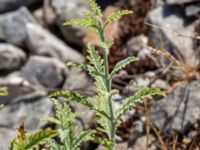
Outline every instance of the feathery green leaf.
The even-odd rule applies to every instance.
[[[126,65],[130,64],[132,62],[140,60],[139,59],[139,58],[131,56],[127,58],[123,60],[122,60],[116,64],[111,73],[110,76],[111,77],[117,73],[117,72],[126,67]]]
[[[90,64],[92,64],[98,72],[100,75],[103,71],[103,61],[98,53],[95,49],[93,45],[89,44],[88,45],[88,50],[89,56],[87,57],[90,62]]]
[[[64,22],[63,25],[67,26],[70,25],[78,25],[84,27],[88,28],[86,27],[92,27],[93,25],[94,24],[90,21],[82,19],[75,19],[73,20]]]
[[[93,12],[93,14],[96,20],[100,20],[102,16],[100,7],[98,6],[95,0],[90,0],[89,3],[90,1],[90,6]]]
[[[165,93],[158,88],[149,88],[145,87],[136,92],[133,96],[129,97],[123,105],[122,108],[118,109],[117,112],[117,119],[119,119],[124,113],[130,109],[137,103],[143,103],[145,99],[149,99],[153,97],[151,96],[158,95],[165,96]]]
[[[133,12],[134,11],[126,10],[121,10],[123,11],[119,11],[114,13],[110,16],[108,18],[105,22],[104,24],[104,28],[107,24],[114,22],[113,21],[118,19],[125,15],[132,14]]]
[[[79,135],[75,141],[73,141],[73,145],[74,149],[78,149],[81,144],[86,141],[92,140],[93,134],[96,132],[93,130],[89,130],[87,131],[82,131],[80,135]]]
[[[78,67],[86,71],[89,71],[89,65],[77,62],[71,61],[69,62],[65,65],[70,66]]]
[[[93,105],[90,101],[92,100],[88,97],[88,96],[80,94],[80,93],[69,91],[58,91],[60,92],[56,92],[50,95],[50,98],[55,98],[60,97],[72,100],[85,106],[91,108],[89,109],[93,109],[94,106]]]
[[[13,146],[14,150],[31,150],[41,144],[45,144],[44,143],[51,138],[56,136],[57,135],[57,131],[55,130],[49,129],[45,129],[47,130],[41,130],[26,136],[24,140],[19,142],[18,144],[16,139],[13,143]]]

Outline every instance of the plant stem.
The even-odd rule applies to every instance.
[[[111,97],[108,97],[109,108],[110,114],[109,113],[110,117],[110,121],[109,119],[110,123],[109,122],[110,126],[110,133],[108,133],[109,139],[114,142],[114,144],[111,145],[110,150],[114,150],[115,145],[115,134],[116,130],[115,125],[115,119],[113,109],[112,100],[111,102]],[[109,69],[108,56],[107,51],[109,51],[105,49],[103,52],[103,57],[105,69],[105,74],[104,81],[106,86],[107,92],[108,94],[111,90],[111,85],[112,81],[109,77]],[[101,42],[105,42],[104,31],[104,30],[102,26],[103,25],[100,25],[99,32]]]

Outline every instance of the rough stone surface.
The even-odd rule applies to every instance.
[[[2,0],[0,3],[0,13],[16,9],[22,6],[27,6],[32,4],[36,2],[38,2],[41,0]]]
[[[171,131],[178,130],[184,132],[184,128],[188,125],[193,124],[200,118],[200,100],[199,102],[200,96],[200,82],[194,82],[182,88],[180,88],[176,90],[166,97],[155,103],[151,108],[151,117],[154,124],[159,128],[164,131]]]
[[[0,85],[4,85],[9,84],[17,85],[24,84],[24,83],[28,85],[27,80],[22,77],[21,72],[17,71],[11,73],[5,77],[0,77]]]
[[[1,33],[0,38],[2,38],[2,40],[4,40],[8,42],[19,46],[23,46],[24,45],[25,35],[26,37],[26,32],[25,27],[28,22],[35,23],[36,23],[35,19],[33,17],[30,12],[29,12],[27,8],[23,7],[13,12],[5,14],[0,16],[0,35]]]
[[[10,44],[9,44],[3,43],[5,44],[0,44],[0,70],[11,70],[20,68],[20,67],[22,64],[26,59],[26,54],[20,49]]]
[[[42,116],[52,116],[52,103],[49,99],[44,97],[40,98],[36,97],[31,99],[25,98],[24,100],[21,96],[21,100],[16,101],[7,106],[2,110],[1,109],[0,121],[1,119],[0,128],[0,145],[1,145],[0,149],[4,149],[4,150],[8,149],[8,147],[10,140],[14,137],[16,137],[16,128],[19,126],[20,122],[24,121],[26,130],[32,132],[33,132],[45,126],[47,122],[46,121],[42,121],[40,120]],[[8,119],[8,118],[12,118],[13,119]]]
[[[147,48],[148,43],[148,39],[147,37],[143,35],[139,35],[139,36],[134,37],[130,39],[127,43],[127,45],[129,52],[128,50],[129,55],[131,55],[138,54],[136,55],[142,59],[146,59],[145,58],[150,55],[150,53],[148,49]]]
[[[194,2],[198,2],[200,0],[167,0],[165,1],[169,4],[181,4]]]
[[[68,78],[67,78],[63,87],[63,89],[74,90],[86,89],[89,85],[89,80],[85,72],[81,71],[80,69],[75,67],[75,68],[70,69],[68,74]]]
[[[22,75],[28,80],[32,83],[37,85],[41,85],[45,87],[51,87],[53,88],[61,86],[67,74],[67,71],[65,65],[60,61],[54,58],[45,57],[41,56],[31,56],[27,63],[25,65],[22,69]]]
[[[76,26],[69,26],[67,27],[62,25],[63,23],[63,22],[71,20],[77,18],[83,18],[83,12],[88,11],[89,9],[89,5],[88,0],[72,0],[74,1],[68,0],[64,0],[66,1],[60,0],[53,0],[52,2],[52,6],[54,9],[57,16],[57,23],[61,30],[66,40],[70,42],[74,43],[78,45],[83,45],[82,40],[85,34],[85,33],[84,29]]]
[[[188,64],[192,66],[196,65],[196,59],[194,54],[193,45],[193,40],[190,38],[185,38],[176,35],[177,33],[182,34],[187,36],[191,36],[195,35],[194,30],[195,26],[195,22],[192,20],[185,17],[184,12],[184,8],[178,6],[174,6],[164,5],[154,9],[150,12],[148,16],[152,24],[153,24],[157,25],[163,29],[164,30],[159,30],[155,28],[152,28],[152,32],[151,36],[152,42],[153,42],[155,47],[160,48],[160,44],[157,44],[161,42],[163,43],[163,48],[167,50],[172,53],[175,57],[182,59]]]
[[[193,16],[197,16],[200,11],[200,6],[190,5],[186,7],[185,10],[186,15],[190,17]]]
[[[68,46],[67,45],[52,34],[46,30],[37,25],[33,24],[27,24],[26,27],[27,35],[26,42],[29,48],[33,53],[38,55],[49,56],[57,58],[60,60],[65,62],[71,60],[81,62],[84,60],[83,56],[73,49]]]

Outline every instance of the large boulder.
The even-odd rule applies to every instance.
[[[161,30],[156,29],[158,28],[152,28],[151,34],[151,38],[153,43],[156,48],[160,48],[160,44],[157,44],[161,42],[163,43],[163,48],[167,50],[173,55],[181,60],[183,60],[188,64],[192,66],[194,66],[198,63],[195,55],[194,54],[193,43],[193,39],[191,38],[185,38],[181,36],[176,35],[178,34],[182,34],[188,36],[196,35],[195,34],[195,30],[194,32],[196,22],[192,19],[185,16],[184,10],[185,9],[180,6],[163,5],[154,9],[148,14],[148,18],[149,18],[151,23],[155,25],[157,25],[163,29]]]
[[[27,8],[23,7],[13,12],[1,15],[0,16],[0,39],[19,46],[24,46],[25,39],[26,35],[26,31],[25,28],[26,24],[31,22],[36,24],[36,22],[34,18],[28,10]]]
[[[166,132],[167,133],[171,133],[174,131],[179,131],[183,133],[183,132],[188,129],[186,128],[191,125],[191,126],[195,125],[195,124],[200,117],[200,100],[199,102],[200,96],[200,82],[195,82],[189,83],[191,84],[184,86],[186,87],[179,88],[164,98],[159,101],[156,102],[151,108],[151,117],[154,124],[160,129],[165,132],[165,131],[172,131],[170,132]]]
[[[46,57],[40,56],[31,56],[28,61],[22,69],[22,75],[29,81],[33,84],[41,86],[54,88],[62,86],[63,82],[64,82],[67,75],[67,69],[63,63],[55,58]]]
[[[26,55],[21,49],[14,46],[10,44],[8,44],[2,43],[4,44],[0,44],[0,70],[12,70],[20,68],[20,67],[26,59]]]
[[[41,55],[45,56],[49,56],[57,58],[62,61],[65,62],[71,60],[81,62],[83,62],[84,59],[82,55],[81,54],[65,44],[65,43],[53,35],[53,34],[39,26],[34,24],[33,24],[30,23],[26,25],[26,29],[27,35],[26,42],[29,48],[33,54]]]

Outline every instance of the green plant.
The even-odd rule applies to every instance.
[[[145,100],[150,98],[154,95],[165,95],[160,89],[156,88],[149,88],[145,87],[141,89],[132,96],[127,99],[121,108],[116,110],[113,106],[112,96],[119,92],[115,89],[111,89],[112,77],[122,69],[128,64],[135,61],[140,60],[137,58],[132,56],[125,59],[117,63],[114,68],[110,73],[109,70],[109,66],[108,62],[109,50],[113,43],[111,39],[106,39],[104,35],[104,30],[107,25],[111,23],[115,20],[120,18],[121,16],[131,14],[133,11],[125,10],[119,11],[113,14],[105,21],[102,18],[100,7],[96,4],[95,0],[90,0],[91,12],[85,12],[85,19],[77,19],[64,23],[64,25],[79,25],[90,29],[98,35],[100,40],[99,46],[103,49],[103,58],[99,54],[97,50],[96,52],[94,45],[90,44],[87,45],[88,51],[88,56],[89,64],[84,64],[76,62],[69,62],[68,65],[71,66],[76,66],[81,68],[86,71],[94,78],[97,90],[97,94],[95,98],[91,98],[86,95],[71,91],[66,91],[56,92],[50,95],[51,98],[63,97],[74,101],[88,107],[95,112],[98,117],[98,123],[100,126],[98,129],[103,132],[107,135],[107,144],[105,144],[109,150],[115,150],[115,136],[117,127],[119,124],[119,118],[126,112],[130,109],[137,103],[141,103]]]
[[[17,130],[17,137],[12,140],[9,147],[9,150],[39,150],[39,145],[42,144],[46,143],[48,140],[57,135],[57,131],[56,130],[48,129],[44,130],[40,130],[34,133],[27,133],[24,128],[24,124],[22,123]]]
[[[76,133],[78,129],[78,126],[76,126],[76,117],[80,116],[82,114],[78,113],[73,113],[67,104],[65,104],[63,105],[58,102],[54,100],[53,100],[56,112],[56,118],[46,117],[44,119],[52,123],[54,123],[58,126],[58,130],[60,141],[60,142],[64,144],[59,144],[53,139],[48,142],[48,146],[50,149],[51,150],[79,150],[80,145],[84,142],[92,139],[94,131],[90,130],[86,131],[83,131],[79,134]]]

